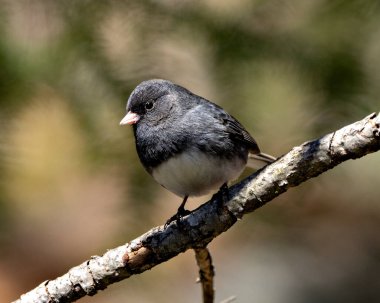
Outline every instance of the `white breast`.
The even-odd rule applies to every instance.
[[[222,160],[204,153],[198,150],[194,150],[174,156],[154,169],[152,175],[155,180],[170,191],[181,197],[187,196],[200,196],[206,194],[210,191],[219,189],[226,182],[236,179],[242,172],[246,164],[244,160],[238,157],[228,160]]]

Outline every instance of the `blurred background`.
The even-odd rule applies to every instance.
[[[154,226],[163,224],[177,209],[180,199],[162,188],[144,171],[136,155],[132,129],[119,126],[129,94],[140,81],[152,78],[169,79],[219,104],[240,120],[257,140],[263,152],[279,156],[307,140],[317,138],[380,109],[380,3],[372,0],[304,0],[98,1],[0,0],[0,302],[10,301],[47,279],[53,279],[93,255],[101,255],[108,249],[128,242]],[[374,154],[355,161],[350,161],[288,192],[242,220],[210,244],[216,270],[216,286],[217,302],[232,296],[239,302],[285,303],[290,302],[378,302],[380,295],[380,178],[379,174],[380,154]],[[198,270],[191,250],[150,271],[114,285],[92,298],[84,298],[79,302],[201,302],[201,289],[195,282]],[[192,199],[188,206],[193,209],[208,198]]]

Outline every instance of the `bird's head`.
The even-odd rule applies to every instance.
[[[155,79],[142,82],[134,89],[129,98],[127,104],[127,115],[121,120],[120,125],[136,125],[139,123],[146,123],[150,125],[155,125],[167,118],[169,114],[175,106],[178,95],[178,91],[176,89],[176,85],[169,81],[159,79]]]

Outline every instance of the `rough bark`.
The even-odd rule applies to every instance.
[[[380,117],[374,113],[363,119],[334,132],[296,147],[272,164],[257,172],[230,188],[228,201],[221,202],[217,195],[182,219],[179,227],[175,221],[166,227],[162,226],[156,227],[128,243],[108,251],[101,256],[95,256],[78,266],[72,268],[65,274],[57,279],[44,282],[34,289],[23,295],[16,302],[72,302],[86,295],[94,295],[99,290],[103,290],[109,285],[140,273],[172,258],[188,249],[198,249],[205,246],[216,237],[228,229],[239,219],[270,201],[288,189],[319,175],[346,160],[359,158],[380,149]]]
[[[212,264],[212,260],[211,255],[208,249],[204,247],[200,248],[194,248],[197,264],[199,268],[199,281],[202,285],[202,289],[203,303],[210,303],[214,302],[214,290],[213,286],[214,268]]]

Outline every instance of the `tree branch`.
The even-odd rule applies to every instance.
[[[108,251],[102,256],[95,256],[78,266],[71,269],[65,274],[57,279],[44,282],[31,291],[23,295],[16,302],[72,302],[86,295],[94,295],[99,290],[103,290],[109,285],[140,273],[172,258],[188,249],[204,247],[217,236],[228,229],[240,218],[245,214],[249,213],[262,206],[290,188],[318,175],[349,159],[355,159],[380,149],[380,117],[374,113],[362,120],[354,123],[314,141],[310,141],[294,148],[275,162],[252,175],[230,188],[230,200],[221,204],[216,195],[208,202],[202,205],[187,216],[181,219],[180,229],[174,221],[166,229],[162,226],[154,228],[132,241],[126,244]]]
[[[214,290],[213,286],[214,268],[212,264],[212,260],[211,255],[209,251],[205,246],[201,248],[194,248],[197,264],[199,268],[199,282],[201,282],[202,286],[203,299],[203,303],[214,303]]]

